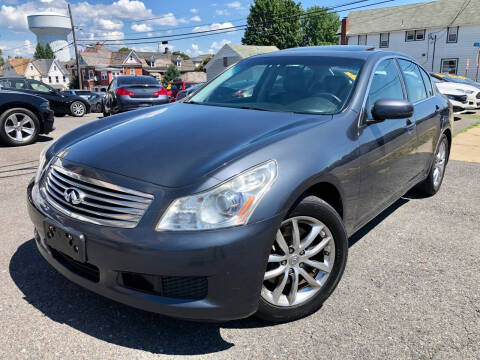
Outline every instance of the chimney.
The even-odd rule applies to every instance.
[[[168,54],[169,48],[167,47],[165,47],[164,52],[166,54]]]
[[[343,45],[348,45],[348,39],[347,35],[349,28],[349,22],[348,17],[346,17],[342,19],[341,28],[341,33],[340,44]]]

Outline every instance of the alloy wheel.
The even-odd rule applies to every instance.
[[[72,105],[72,111],[74,115],[79,116],[83,116],[85,112],[85,106],[83,103],[79,102],[74,102]]]
[[[332,233],[325,224],[315,218],[303,216],[296,216],[283,221],[277,233],[275,241],[268,259],[267,269],[265,273],[261,296],[268,302],[279,307],[288,307],[298,305],[306,302],[319,292],[326,282],[333,267],[335,256],[335,246]]]
[[[19,143],[24,143],[30,140],[35,134],[35,123],[31,117],[23,113],[12,113],[6,120],[4,124],[4,128],[5,132],[9,138]]]
[[[437,150],[435,157],[434,167],[433,174],[433,183],[435,188],[438,188],[442,180],[445,168],[446,160],[447,149],[446,140],[443,140],[440,144]]]

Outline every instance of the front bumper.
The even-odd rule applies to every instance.
[[[67,217],[46,206],[37,204],[39,195],[37,187],[31,182],[28,187],[28,209],[30,217],[35,226],[36,244],[43,257],[64,276],[83,287],[119,302],[142,309],[170,316],[194,320],[215,321],[224,321],[247,317],[256,312],[268,255],[277,228],[281,219],[276,217],[249,225],[215,231],[193,232],[156,232],[152,229],[146,229],[140,225],[132,229],[124,229],[94,225]],[[73,271],[55,256],[55,251],[45,244],[46,234],[44,223],[46,219],[54,221],[66,229],[73,229],[85,235],[87,263],[99,269],[99,281],[95,282]],[[205,298],[195,300],[162,296],[150,292],[140,291],[125,286],[120,280],[123,273],[145,274],[172,277],[201,277],[207,279],[207,289]]]
[[[50,109],[42,109],[40,114],[42,123],[43,124],[42,131],[43,134],[47,134],[54,130],[53,123],[54,125],[54,112]]]

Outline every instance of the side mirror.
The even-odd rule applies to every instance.
[[[373,120],[368,120],[367,123],[375,123],[383,121],[387,119],[405,119],[413,116],[414,110],[413,104],[406,100],[380,99],[375,102],[373,106],[372,111]]]

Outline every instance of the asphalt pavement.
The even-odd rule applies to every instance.
[[[0,359],[143,359],[164,358],[263,359],[480,359],[480,164],[455,161],[449,163],[441,191],[432,198],[419,198],[410,193],[398,201],[350,239],[350,252],[345,274],[337,289],[315,315],[287,324],[273,325],[252,318],[220,324],[204,324],[172,319],[119,304],[88,291],[66,280],[45,262],[37,252],[33,239],[33,230],[25,207],[26,185],[34,174],[41,149],[63,133],[102,115],[91,114],[83,119],[68,117],[56,119],[56,130],[33,145],[19,148],[0,147],[0,216],[2,220],[0,255]],[[472,118],[456,121],[456,130],[473,123]]]

